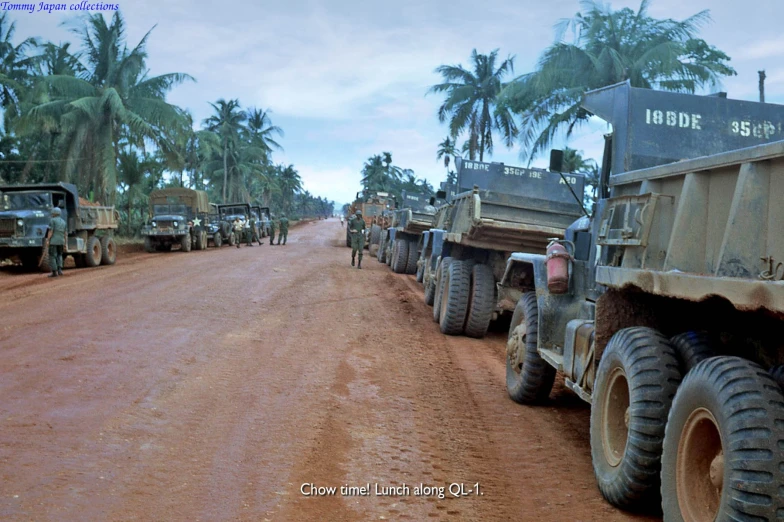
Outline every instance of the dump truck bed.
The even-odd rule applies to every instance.
[[[578,174],[561,174],[535,169],[526,169],[495,164],[487,164],[465,161],[461,167],[462,179],[458,182],[462,186],[473,183],[476,188],[456,195],[449,210],[447,235],[446,240],[467,246],[492,250],[540,253],[545,250],[550,238],[562,238],[567,227],[583,214],[580,204],[571,192],[567,183],[578,197],[582,197],[584,188],[584,177]],[[479,183],[484,183],[487,188],[480,188]]]

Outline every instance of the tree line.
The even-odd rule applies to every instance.
[[[0,183],[71,182],[89,199],[115,205],[121,210],[125,231],[134,233],[145,218],[149,192],[160,187],[181,186],[208,191],[212,202],[255,202],[295,217],[332,214],[335,203],[306,192],[294,165],[273,164],[272,153],[283,149],[277,140],[285,133],[271,122],[271,110],[253,107],[243,108],[238,100],[220,99],[210,105],[213,112],[196,131],[192,114],[166,100],[168,93],[176,86],[195,79],[181,72],[150,76],[147,44],[152,28],[133,48],[126,43],[126,24],[118,10],[108,22],[100,13],[86,15],[71,24],[70,31],[77,36],[81,48],[74,50],[69,43],[56,44],[33,37],[14,44],[16,25],[5,12],[0,15],[0,106],[3,110],[3,129],[0,135]]]
[[[637,10],[626,8],[617,10],[592,0],[583,0],[580,11],[573,18],[561,20],[556,26],[555,41],[543,51],[534,70],[514,77],[514,55],[499,59],[499,48],[483,55],[473,49],[468,68],[461,65],[440,65],[434,71],[442,76],[442,82],[432,86],[426,93],[443,95],[443,101],[437,112],[438,121],[448,126],[448,136],[437,145],[436,160],[443,160],[447,173],[446,180],[455,182],[455,174],[449,167],[456,157],[484,161],[491,157],[498,140],[507,148],[519,147],[521,161],[529,165],[536,157],[547,152],[557,137],[570,138],[575,130],[588,121],[590,115],[581,105],[585,92],[629,80],[631,86],[694,94],[700,88],[718,86],[721,77],[738,74],[728,64],[730,56],[696,36],[699,29],[710,20],[709,11],[702,11],[684,20],[656,19],[648,15],[650,0],[643,0]],[[583,152],[565,146],[563,170],[586,175],[585,205],[592,207],[596,197],[599,167],[596,160],[583,157]],[[382,180],[377,176],[371,177],[370,188],[379,188],[394,182],[390,171]],[[363,170],[363,186],[367,187],[367,162]],[[387,172],[373,166],[373,172]]]

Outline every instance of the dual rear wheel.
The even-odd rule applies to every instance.
[[[610,503],[628,509],[644,509],[660,503],[665,521],[774,520],[784,508],[778,489],[784,485],[784,471],[779,458],[784,444],[784,396],[773,376],[754,363],[738,357],[716,356],[710,338],[702,332],[690,332],[668,339],[652,328],[634,327],[620,330],[611,339],[601,356],[593,389],[590,431],[592,460],[599,489]],[[548,398],[556,371],[541,359],[536,349],[537,315],[535,292],[525,294],[516,308],[510,329],[507,357],[507,388],[511,399],[528,405]]]

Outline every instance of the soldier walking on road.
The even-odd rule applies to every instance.
[[[366,225],[362,217],[361,211],[357,210],[354,216],[349,220],[348,227],[351,235],[352,257],[351,266],[355,266],[355,258],[358,251],[359,254],[359,260],[357,268],[361,270],[361,262],[363,257],[364,241],[364,232]]]
[[[289,222],[285,214],[281,214],[281,217],[279,221],[279,229],[280,227],[278,238],[278,245],[282,244],[280,243],[282,238],[284,246],[286,244]]]
[[[270,239],[269,243],[271,246],[274,245],[274,241],[276,232],[276,222],[275,218],[272,214],[270,217]]]
[[[235,236],[235,240],[236,246],[239,250],[243,237],[243,225],[238,217],[234,219],[233,226]]]
[[[61,217],[61,209],[56,207],[52,211],[52,216],[48,226],[47,239],[49,239],[49,245],[48,249],[49,263],[52,272],[48,277],[55,277],[62,276],[63,260],[63,248],[65,244],[67,223]]]
[[[344,218],[341,214],[340,219],[341,227],[345,226],[344,225]]]

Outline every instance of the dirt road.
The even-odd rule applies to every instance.
[[[311,222],[291,230],[287,246],[224,247],[201,252],[124,255],[114,267],[72,270],[54,281],[41,274],[0,273],[0,520],[72,521],[357,520],[631,520],[632,516],[608,506],[596,488],[590,461],[588,407],[558,389],[550,405],[532,409],[514,404],[505,394],[503,353],[506,334],[498,332],[482,340],[442,336],[412,276],[397,275],[366,254],[362,271],[350,268],[344,230],[337,220]],[[369,495],[341,496],[340,486],[368,486]],[[306,496],[308,485],[339,488],[332,494]],[[456,499],[448,491],[450,483],[464,484],[468,495]],[[420,483],[436,491],[417,491]]]

